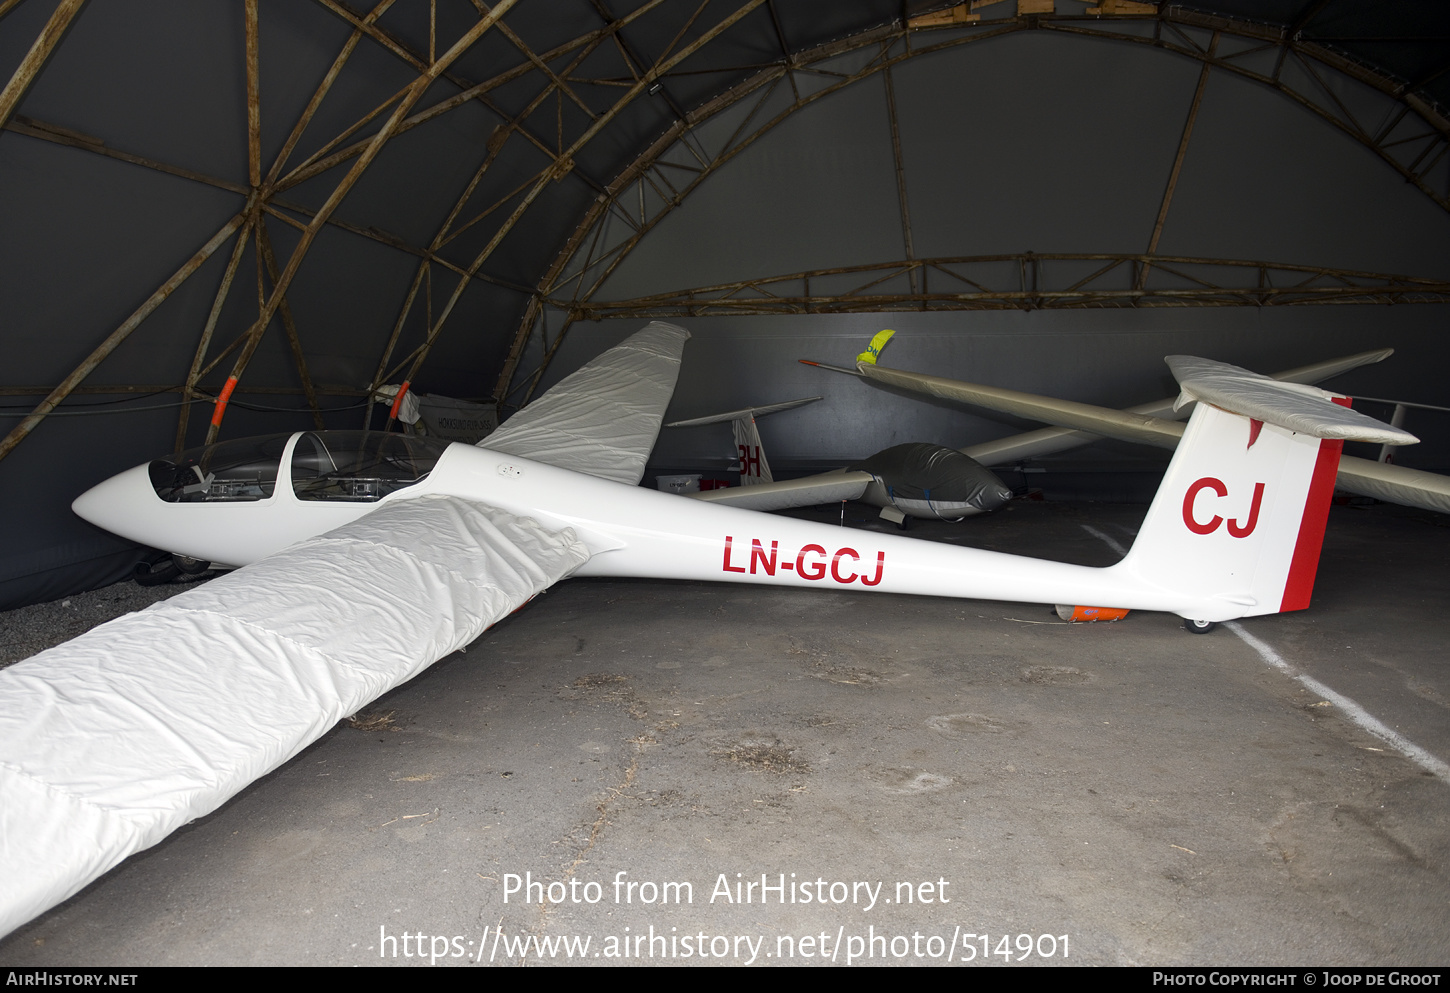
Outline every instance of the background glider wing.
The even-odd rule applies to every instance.
[[[858,367],[867,379],[898,389],[1059,425],[1080,427],[1111,437],[1150,444],[1160,443],[1164,439],[1173,439],[1167,447],[1174,447],[1183,430],[1183,426],[1150,415],[1118,410],[996,387],[892,369],[876,365],[863,363]]]
[[[993,466],[1056,453],[1091,443],[1103,437],[1086,431],[1060,427],[1050,427],[997,439],[959,450],[984,465]],[[1393,354],[1393,349],[1385,348],[1306,365],[1275,374],[1272,378],[1286,382],[1312,384],[1364,365],[1378,363]],[[1185,407],[1175,410],[1176,396],[1127,408],[1125,412],[1175,420],[1186,420],[1191,408]]]
[[[478,444],[485,448],[632,485],[638,485],[677,381],[683,346],[690,334],[678,326],[656,321],[565,377]]]
[[[757,417],[794,408],[823,399],[823,396],[815,396],[753,407],[749,407],[723,413],[676,421],[668,423],[666,427],[688,427],[712,424],[744,418]]]
[[[707,502],[759,511],[771,511],[824,504],[860,498],[875,477],[869,472],[839,470],[832,472],[798,479],[690,493],[687,497]]]
[[[156,843],[178,827],[215,809],[261,775],[275,769],[362,706],[474,639],[485,629],[588,560],[589,552],[571,530],[549,531],[534,521],[456,497],[432,496],[399,502],[138,613],[127,615],[0,673],[0,862],[6,869],[0,892],[0,936],[75,893],[129,855]]]
[[[1040,449],[1003,457],[1002,452],[1012,446],[999,446],[993,459],[992,443],[961,450],[982,462],[992,458],[994,464],[1072,447],[1067,434],[1055,435],[1055,430],[1064,428],[1099,436],[1175,449],[1184,431],[1183,423],[1143,414],[1143,408],[1120,411],[1009,390],[863,365],[862,375],[902,388],[1056,425],[1046,433]],[[1450,513],[1450,477],[1344,455],[1340,461],[1336,486],[1350,493],[1443,513]],[[1055,437],[1070,442],[1052,448]],[[1016,437],[1031,440],[1039,431]],[[1278,377],[1290,382],[1286,373]]]

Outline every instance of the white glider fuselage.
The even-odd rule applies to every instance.
[[[273,497],[245,503],[166,503],[155,494],[143,465],[98,485],[76,501],[76,512],[98,525],[142,543],[195,558],[233,566],[246,565],[299,541],[341,526],[386,503],[441,493],[482,502],[555,528],[571,527],[594,554],[575,574],[750,583],[1055,603],[1089,598],[1144,609],[1172,610],[1188,604],[1155,598],[1150,603],[1111,580],[1113,570],[1082,567],[702,503],[641,487],[626,485],[455,442],[426,480],[374,503],[308,502],[296,499],[287,480],[279,477]]]
[[[1218,620],[1281,609],[1278,598],[1252,594],[1252,571],[1259,554],[1243,554],[1272,534],[1292,553],[1308,493],[1311,468],[1284,474],[1279,443],[1295,436],[1269,425],[1255,447],[1244,450],[1249,419],[1203,407],[1242,426],[1219,425],[1218,433],[1232,435],[1237,445],[1182,446],[1174,464],[1192,462],[1176,473],[1171,467],[1149,516],[1161,522],[1122,563],[1106,568],[1092,568],[865,531],[694,501],[464,444],[449,445],[427,477],[376,502],[306,501],[294,495],[289,467],[303,431],[287,441],[271,496],[246,502],[168,502],[159,497],[144,465],[101,483],[75,501],[76,513],[101,526],[139,542],[195,558],[241,566],[356,519],[384,504],[439,493],[474,500],[557,529],[573,528],[592,556],[575,574],[734,582],[1167,611],[1200,620]],[[1185,580],[1194,560],[1215,555],[1227,556],[1227,577],[1203,584]],[[1222,527],[1206,533],[1197,519],[1232,518],[1238,530],[1260,528],[1254,542],[1235,540]],[[1297,460],[1313,463],[1320,443],[1300,437]],[[1150,553],[1155,566],[1146,570],[1135,564]],[[1286,487],[1280,475],[1300,481]]]

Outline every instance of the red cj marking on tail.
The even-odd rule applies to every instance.
[[[1202,489],[1211,489],[1220,497],[1228,496],[1228,487],[1220,480],[1213,477],[1205,477],[1196,481],[1188,487],[1183,504],[1182,514],[1185,525],[1195,534],[1206,535],[1213,533],[1224,521],[1223,517],[1216,515],[1201,524],[1194,516],[1195,501]],[[1241,526],[1237,519],[1228,520],[1228,534],[1236,538],[1246,537],[1254,531],[1258,521],[1265,485],[1261,481],[1255,485],[1247,523]]]

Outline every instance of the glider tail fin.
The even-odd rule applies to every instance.
[[[1123,567],[1146,582],[1208,600],[1194,612],[1194,619],[1215,620],[1308,607],[1343,441],[1302,435],[1205,404],[1198,405]]]
[[[1185,596],[1180,615],[1207,621],[1301,609],[1309,605],[1343,441],[1383,439],[1392,444],[1412,443],[1416,438],[1347,409],[1348,401],[1313,387],[1285,384],[1221,363],[1175,356],[1168,359],[1188,399],[1200,399],[1132,548],[1119,568],[1147,584]]]
[[[757,428],[754,415],[748,415],[732,420],[732,428],[740,460],[741,484],[747,485],[773,482],[773,476],[763,450],[763,446]]]

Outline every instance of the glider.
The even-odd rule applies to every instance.
[[[1202,629],[1217,621],[1308,606],[1342,437],[1410,444],[1414,437],[1336,405],[1330,393],[1298,390],[1229,366],[1171,362],[1186,392],[1213,398],[1197,405],[1132,550],[1114,567],[1092,568],[754,513],[637,486],[672,392],[687,331],[657,321],[564,379],[477,447],[459,443],[423,448],[391,434],[309,432],[215,445],[124,471],[77,498],[76,512],[123,535],[185,555],[244,568],[0,671],[0,789],[1,935],[68,897],[130,855],[216,808],[257,778],[287,761],[345,717],[455,649],[553,583],[568,576],[635,576],[1146,609],[1176,613]]]
[[[1206,365],[1193,374],[1193,386],[1185,385],[1180,396],[1119,411],[1060,399],[884,367],[874,361],[892,332],[882,332],[873,339],[873,348],[859,355],[855,374],[892,389],[937,398],[1052,424],[1057,427],[1018,435],[960,450],[989,466],[1069,449],[1105,437],[1175,450],[1185,434],[1185,425],[1170,418],[1194,399],[1216,404],[1225,395],[1215,391],[1215,381],[1238,382],[1236,373],[1211,373]],[[1345,455],[1340,461],[1335,485],[1346,492],[1404,505],[1450,514],[1450,477]],[[1279,391],[1321,392],[1310,384],[1359,366],[1384,360],[1393,350],[1383,349],[1289,370],[1272,378],[1280,382]],[[807,362],[843,373],[850,370]]]
[[[794,408],[823,399],[822,395],[765,405],[745,408],[724,413],[669,422],[666,427],[694,427],[730,421],[739,458],[739,468],[742,486],[774,483],[774,477],[764,453],[756,422],[758,417]]]
[[[881,516],[905,529],[907,517],[953,521],[996,509],[1011,499],[1011,490],[988,468],[1073,448],[1099,439],[1097,435],[1069,428],[1047,428],[960,449],[924,443],[895,446],[847,468],[791,480],[686,494],[692,499],[755,510],[771,511],[854,499],[881,508]],[[934,388],[919,381],[933,378],[881,368],[882,377],[870,373],[894,330],[878,333],[857,359],[859,368],[846,368],[803,359],[802,364],[885,382],[885,374],[909,377],[911,382],[890,384],[905,391],[933,395]],[[1315,383],[1364,364],[1381,361],[1393,352],[1389,348],[1294,368],[1273,377],[1288,382]],[[1132,408],[1127,413],[1174,418],[1173,397]],[[699,419],[682,424],[702,423],[709,419]],[[1050,398],[1040,397],[1045,405],[1053,402]]]
[[[780,483],[774,481],[755,423],[754,418],[819,400],[820,396],[672,422],[667,427],[692,427],[731,420],[740,460],[742,488],[709,490],[685,494],[707,502],[756,510],[775,510],[855,499],[880,508],[882,517],[905,529],[907,517],[955,521],[999,508],[1012,498],[1012,491],[996,475],[969,456],[943,446],[927,443],[908,443],[887,449],[843,469]]]

